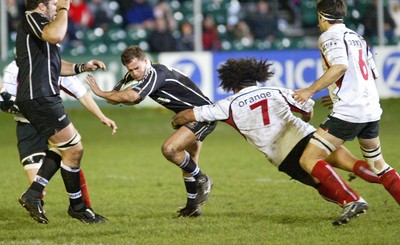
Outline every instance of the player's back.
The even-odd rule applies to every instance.
[[[319,41],[320,49],[324,59],[324,70],[331,66],[339,64],[347,66],[347,70],[341,79],[329,86],[330,95],[335,105],[333,109],[333,116],[349,122],[359,123],[380,120],[381,111],[378,94],[375,83],[373,69],[370,64],[374,64],[367,44],[363,38],[355,32],[348,28],[343,24],[336,24],[330,28],[320,36]]]
[[[306,123],[296,116],[291,111],[291,107],[299,111],[303,109],[303,106],[294,101],[290,94],[290,90],[279,88],[264,88],[250,87],[242,90],[237,94],[234,95],[230,105],[230,118],[229,123],[240,131],[246,138],[251,143],[258,149],[263,152],[274,165],[278,166],[296,144],[303,138],[315,130],[312,126]],[[309,109],[312,107],[314,103],[304,105]]]

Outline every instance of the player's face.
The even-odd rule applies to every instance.
[[[49,21],[53,21],[55,18],[57,14],[57,4],[58,0],[50,0],[47,6],[46,5],[46,9],[43,15],[47,17]]]
[[[139,81],[143,79],[145,74],[146,69],[147,61],[146,59],[142,60],[140,60],[136,58],[134,58],[131,62],[125,65],[130,74],[134,79]]]
[[[326,30],[325,24],[326,20],[318,13],[318,26],[321,32],[325,32]]]

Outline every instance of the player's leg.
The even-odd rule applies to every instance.
[[[59,168],[59,162],[49,162],[45,159],[47,148],[47,139],[37,133],[36,129],[31,124],[26,122],[18,121],[16,129],[17,133],[18,147],[19,155],[31,188],[33,183],[33,188],[28,189],[21,203],[23,206],[30,205],[36,210],[40,210],[44,213],[43,205],[43,201],[42,201],[45,191],[43,186],[35,182],[35,179],[40,168],[44,162],[49,165],[47,173],[52,176]],[[39,213],[38,216],[31,213],[34,219],[42,223],[47,223],[47,218],[43,214]],[[34,200],[33,203],[28,203],[28,200]],[[39,209],[34,206],[39,204]],[[40,197],[37,200],[36,197]]]
[[[378,177],[371,169],[366,161],[357,159],[348,149],[343,146],[339,146],[331,155],[329,155],[326,161],[333,166],[349,172],[353,172],[357,176],[370,183],[381,183]]]
[[[72,217],[77,218],[84,222],[84,218],[89,223],[96,223],[100,220],[92,210],[87,208],[83,202],[81,195],[79,170],[83,149],[79,134],[70,121],[61,102],[61,97],[45,97],[37,99],[18,103],[21,112],[32,124],[40,135],[49,139],[49,143],[62,153],[61,172],[67,191],[70,197],[70,204],[69,213]],[[56,153],[52,151],[47,151],[41,167],[31,186],[21,197],[19,201],[30,213],[32,218],[41,223],[48,223],[48,219],[44,215],[41,209],[40,202],[40,194],[58,169],[53,162],[60,162],[60,156]]]
[[[324,195],[329,197],[335,202],[343,206],[343,213],[332,223],[335,225],[340,225],[348,222],[350,218],[356,217],[360,214],[366,212],[368,207],[366,202],[352,189],[347,184],[337,173],[331,165],[324,160],[340,146],[344,141],[332,135],[321,128],[318,128],[306,148],[300,160],[301,166],[310,174],[320,182],[321,187],[324,191]]]
[[[83,147],[81,141],[81,137],[71,122],[69,125],[49,138],[49,142],[51,146],[57,148],[62,153],[61,168],[61,173],[70,201],[70,205],[67,213],[72,217],[89,224],[106,222],[106,219],[100,215],[94,213],[92,208],[86,206],[82,197],[80,177],[80,163],[83,153]]]
[[[84,202],[87,207],[91,207],[90,196],[89,198],[89,193],[85,177],[84,173],[81,167],[80,172],[80,186],[82,194],[82,199],[83,197]]]
[[[361,150],[365,160],[367,161],[373,171],[378,175],[381,182],[385,188],[392,196],[399,205],[400,203],[400,177],[396,170],[392,168],[389,164],[387,164],[382,155],[380,142],[379,137],[376,137],[371,139],[365,139],[359,138],[359,142],[361,147]]]
[[[200,215],[199,207],[195,205],[194,201],[197,195],[197,191],[196,178],[199,178],[199,176],[203,175],[198,165],[191,157],[189,153],[184,149],[189,145],[196,144],[197,138],[187,127],[182,127],[179,129],[165,141],[162,147],[162,152],[166,159],[175,164],[182,169],[184,181],[185,186],[187,194],[187,198],[186,209],[181,211],[185,211],[182,216],[196,216]]]
[[[215,124],[210,125],[201,123],[203,124],[191,124],[191,127],[185,126],[181,127],[172,135],[166,140],[162,147],[162,152],[167,159],[181,168],[183,172],[184,181],[187,192],[187,202],[186,207],[180,210],[180,216],[196,216],[200,215],[200,209],[199,204],[202,204],[209,197],[212,185],[211,179],[203,173],[197,163],[201,146],[201,141],[215,128]]]

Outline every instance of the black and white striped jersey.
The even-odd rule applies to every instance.
[[[183,110],[199,106],[212,104],[209,98],[205,96],[193,81],[181,72],[161,64],[150,64],[150,66],[143,81],[133,87],[140,95],[142,101],[148,96],[158,103],[166,108],[171,110],[176,113]],[[133,79],[128,72],[124,78],[127,82]]]
[[[16,99],[18,101],[22,101],[29,100],[41,97],[58,95],[60,92],[58,85],[58,81],[61,70],[61,63],[60,50],[59,46],[42,40],[42,33],[45,26],[50,23],[48,19],[41,14],[36,12],[26,11],[24,16],[21,20],[17,33],[16,46],[16,61],[19,68],[18,79],[18,89]]]

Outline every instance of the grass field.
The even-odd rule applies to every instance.
[[[10,116],[0,112],[1,131],[0,212],[0,244],[380,244],[398,244],[400,239],[399,226],[399,207],[389,194],[379,185],[367,183],[357,179],[349,184],[370,203],[368,213],[341,227],[333,227],[330,222],[340,214],[340,208],[323,200],[316,191],[291,180],[284,174],[277,171],[266,159],[231,128],[220,122],[216,131],[205,140],[200,160],[203,171],[214,179],[214,187],[211,197],[203,206],[203,215],[193,219],[176,218],[176,210],[185,203],[186,198],[180,170],[163,158],[160,149],[163,142],[173,131],[168,124],[172,113],[159,109],[143,109],[132,107],[106,107],[104,112],[118,123],[119,129],[116,135],[112,136],[109,130],[88,113],[78,109],[69,109],[70,117],[82,135],[85,149],[82,167],[85,171],[94,210],[110,219],[108,224],[88,226],[67,216],[68,200],[60,175],[56,175],[48,185],[45,206],[50,223],[46,225],[36,224],[18,203],[17,198],[27,187],[27,181],[18,159],[15,134],[15,125]],[[400,136],[400,98],[381,101],[384,113],[381,123],[381,137],[385,160],[400,171],[400,153],[398,143]],[[317,125],[328,113],[317,104],[316,114],[311,124]],[[345,143],[355,155],[360,156],[357,145],[353,142]],[[347,173],[339,172],[342,176],[347,178]]]

